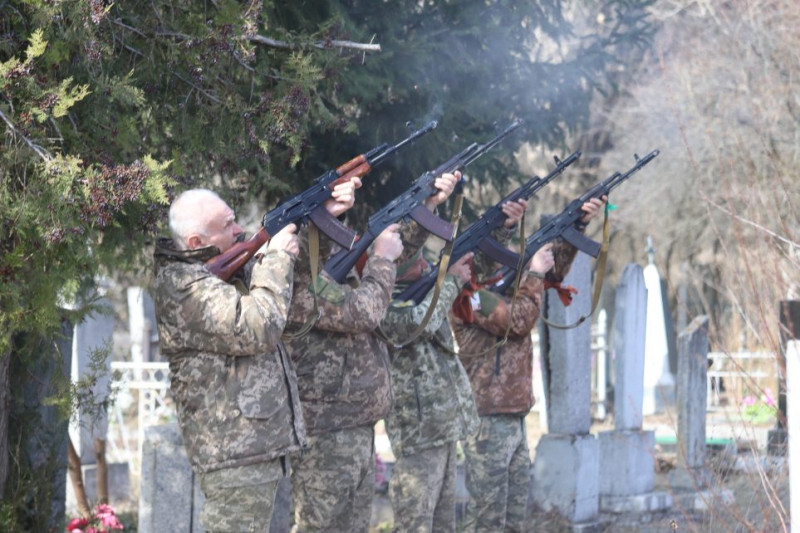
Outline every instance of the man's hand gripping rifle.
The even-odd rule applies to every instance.
[[[450,258],[451,264],[456,262],[467,253],[478,250],[504,265],[510,265],[515,268],[519,257],[496,241],[491,235],[494,230],[503,226],[508,216],[501,210],[504,204],[522,199],[528,199],[534,195],[562,173],[580,157],[580,152],[575,152],[563,160],[555,158],[556,168],[549,174],[543,178],[536,176],[508,195],[490,209],[458,235],[453,246]],[[435,285],[439,268],[438,263],[431,271],[411,284],[397,296],[397,300],[406,301],[412,300],[417,304],[421,303],[431,288]]]
[[[343,283],[349,271],[359,260],[379,234],[390,225],[408,217],[413,219],[430,232],[447,241],[452,241],[454,230],[453,225],[432,214],[423,204],[426,199],[437,192],[434,183],[436,178],[442,174],[461,170],[484,154],[521,125],[521,121],[515,121],[498,135],[484,144],[473,143],[463,150],[433,170],[427,171],[414,182],[410,188],[370,217],[365,231],[349,250],[342,250],[331,257],[324,266],[324,270],[339,283]]]
[[[490,289],[495,292],[505,292],[508,286],[513,285],[517,268],[523,268],[543,245],[560,237],[567,241],[578,249],[597,259],[601,250],[602,244],[592,240],[575,228],[575,224],[586,214],[581,210],[583,204],[593,198],[601,198],[609,195],[611,191],[617,187],[655,158],[659,154],[659,150],[655,150],[641,158],[634,154],[636,164],[623,174],[616,172],[593,187],[588,191],[568,204],[562,212],[549,220],[527,238],[523,258],[517,254],[510,251],[499,273],[503,277]]]
[[[398,151],[434,129],[437,125],[437,121],[431,121],[394,146],[384,143],[336,168],[328,171],[317,178],[312,186],[301,193],[285,201],[264,215],[261,229],[247,241],[237,243],[225,252],[209,260],[206,265],[209,270],[223,280],[227,280],[246,263],[270,237],[290,223],[306,223],[311,221],[324,233],[344,248],[350,249],[356,238],[356,233],[344,225],[325,209],[324,202],[330,198],[333,187],[352,178],[364,176],[373,168],[387,159]]]

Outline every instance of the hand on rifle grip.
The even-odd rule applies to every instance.
[[[297,230],[297,226],[294,224],[289,224],[275,234],[265,246],[269,250],[282,250],[296,257],[299,253],[299,249],[298,238],[296,234]]]
[[[325,202],[325,208],[332,216],[337,217],[349,210],[354,205],[355,197],[355,190],[361,187],[361,179],[358,177],[354,177],[334,186],[331,192],[331,198]]]
[[[581,219],[582,224],[587,224],[601,212],[607,200],[607,196],[605,195],[600,198],[592,198],[588,201],[583,203],[581,210],[586,214]]]
[[[460,280],[462,284],[470,281],[472,274],[472,259],[475,253],[469,252],[463,256],[449,267],[447,272]]]
[[[395,224],[390,225],[378,235],[372,245],[372,255],[385,258],[391,261],[395,261],[402,254],[403,246],[399,231],[399,224]]]
[[[528,206],[528,199],[519,199],[514,202],[507,202],[501,206],[503,213],[508,217],[504,223],[505,228],[511,228],[520,221]]]
[[[554,244],[550,243],[547,243],[538,250],[534,255],[530,263],[529,271],[538,277],[542,277],[553,268],[555,263],[552,249]]]
[[[437,190],[437,192],[429,197],[425,202],[426,207],[432,212],[435,208],[435,207],[445,202],[453,192],[462,175],[461,171],[456,171],[453,173],[444,173],[435,179],[434,184]]]

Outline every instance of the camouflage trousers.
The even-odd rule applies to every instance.
[[[456,520],[455,507],[456,462],[456,441],[452,443],[425,450],[411,455],[398,457],[393,468],[389,486],[389,493],[394,516],[394,532],[437,533],[455,532]]]
[[[480,427],[478,433],[470,437],[463,444],[466,461],[466,484],[470,495],[464,531],[473,532],[522,532],[526,530],[526,515],[530,482],[530,458],[523,416],[509,415],[480,416]]]
[[[307,437],[308,447],[300,456],[292,456],[292,494],[295,510],[295,533],[338,533],[350,533],[367,532],[370,524],[371,508],[375,486],[374,430],[371,425],[331,432]]]
[[[200,515],[200,521],[204,529],[210,533],[247,532],[268,532],[278,483],[285,474],[284,460],[280,458],[274,460],[241,467],[228,468],[210,472],[199,476],[200,482],[205,498]]]

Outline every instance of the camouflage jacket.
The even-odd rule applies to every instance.
[[[268,252],[260,261],[254,261],[247,286],[240,278],[233,283],[223,282],[205,268],[204,261],[217,254],[215,247],[191,251],[177,251],[169,239],[160,239],[155,252],[155,304],[161,351],[169,361],[171,373],[171,390],[189,460],[199,473],[271,460],[305,446],[305,429],[300,411],[294,369],[279,339],[284,327],[291,297],[293,258],[285,252]]]
[[[290,330],[298,330],[313,312],[315,293],[320,316],[314,327],[304,336],[286,342],[287,348],[296,368],[302,408],[309,434],[316,435],[335,430],[373,424],[388,414],[393,401],[387,346],[374,332],[386,313],[395,281],[396,264],[383,258],[370,256],[360,277],[354,273],[349,277],[349,284],[338,284],[323,271],[311,287],[307,240],[303,238],[295,272],[294,293],[289,316]],[[404,243],[403,260],[420,247],[426,234],[416,223],[403,224],[401,233]],[[331,254],[330,241],[320,233],[320,264]]]
[[[410,345],[392,351],[392,377],[395,393],[395,404],[385,422],[395,455],[410,455],[426,449],[463,439],[477,430],[479,422],[471,387],[465,371],[454,351],[453,338],[447,318],[447,313],[462,284],[453,276],[447,274],[435,311],[423,332]],[[416,330],[429,308],[433,294],[433,289],[419,305],[411,306],[395,301],[391,304],[382,324],[383,331],[391,338],[401,342]]]
[[[528,275],[522,281],[512,308],[512,298],[485,290],[477,291],[473,297],[474,321],[470,325],[450,311],[449,315],[454,335],[459,347],[459,356],[466,369],[473,390],[478,412],[481,416],[500,414],[528,414],[534,403],[532,385],[533,367],[533,350],[531,332],[539,317],[544,283],[542,279]],[[554,247],[555,267],[547,275],[547,279],[554,282],[561,282],[568,272],[578,250],[565,242],[558,242]],[[507,328],[509,333],[506,344],[483,353],[504,338]]]

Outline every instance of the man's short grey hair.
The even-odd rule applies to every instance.
[[[221,199],[217,193],[207,189],[190,189],[180,194],[172,203],[169,210],[169,226],[174,242],[179,249],[184,250],[188,248],[187,240],[190,235],[197,234],[207,237],[207,221],[204,215],[204,207],[208,202]]]

